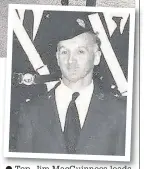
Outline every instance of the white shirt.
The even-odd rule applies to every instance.
[[[57,107],[60,120],[62,129],[64,131],[65,120],[67,111],[69,104],[72,99],[72,97],[73,91],[69,88],[67,86],[66,87],[62,81],[61,84],[57,87],[55,92],[56,100]],[[79,115],[79,116],[81,127],[83,126],[87,113],[90,103],[94,87],[93,82],[91,84],[82,90],[79,91],[79,95],[80,94],[76,100],[76,104]]]

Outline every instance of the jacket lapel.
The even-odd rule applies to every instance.
[[[51,145],[54,152],[52,153],[65,153],[66,151],[64,139],[63,135],[60,121],[56,104],[55,97],[55,91],[53,88],[52,91],[49,92],[45,98],[45,101],[43,103],[41,112],[43,112],[41,116],[41,123],[44,129],[48,131],[48,139],[52,141],[49,141],[49,142]]]
[[[104,95],[97,86],[95,86],[91,101],[86,118],[83,126],[81,132],[79,140],[77,147],[77,153],[84,153],[86,154],[91,145],[89,142],[96,138],[99,132],[102,125],[102,121],[104,120],[103,112],[100,111],[102,110],[101,107],[102,106],[101,104],[104,97]]]

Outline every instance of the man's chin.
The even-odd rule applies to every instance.
[[[68,78],[70,77],[67,78],[69,82],[74,83],[75,83],[81,79],[82,78],[74,77]]]

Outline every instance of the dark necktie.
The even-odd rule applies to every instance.
[[[79,137],[81,128],[80,123],[78,112],[75,101],[79,95],[79,94],[80,93],[76,92],[74,93],[73,93],[71,102],[70,103],[68,107],[67,113],[66,116],[64,131],[64,135],[66,147],[67,149],[67,153],[72,154],[76,153],[76,147]]]

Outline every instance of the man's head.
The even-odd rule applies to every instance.
[[[57,58],[58,64],[60,68],[62,73],[62,77],[70,81],[71,82],[76,82],[83,78],[85,78],[88,74],[92,74],[93,72],[94,65],[98,65],[100,61],[101,52],[100,51],[100,41],[98,37],[94,33],[88,32],[86,32],[67,40],[60,41],[57,47]]]

